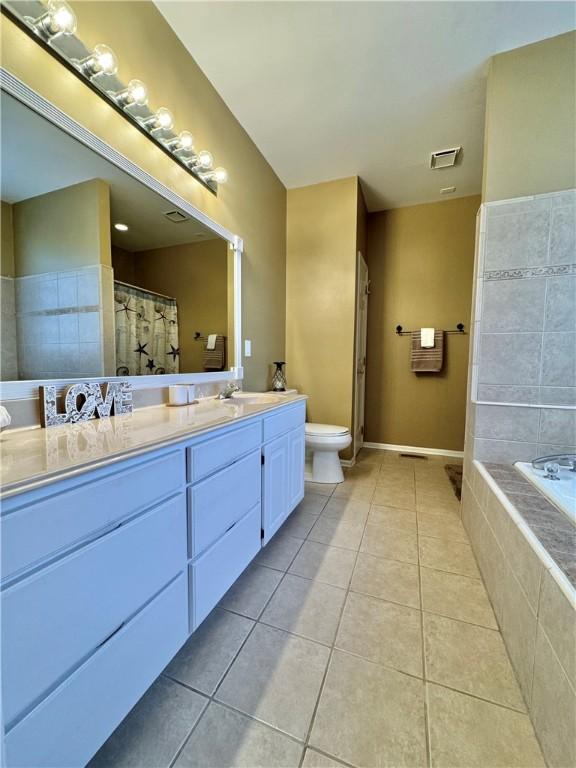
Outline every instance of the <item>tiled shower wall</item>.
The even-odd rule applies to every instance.
[[[481,207],[477,246],[470,399],[467,417],[467,455],[482,461],[506,462],[532,459],[536,456],[574,449],[576,442],[576,189],[564,192],[486,204]]]
[[[0,308],[1,312],[0,323],[1,336],[0,341],[0,379],[7,381],[18,379],[18,363],[16,333],[15,283],[15,279],[11,277],[0,276]]]
[[[80,376],[115,375],[114,348],[114,336],[113,277],[111,268],[99,265],[72,271],[55,272],[16,278],[16,301],[19,379],[76,378]]]

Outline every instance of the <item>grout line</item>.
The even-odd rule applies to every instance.
[[[338,622],[334,634],[328,659],[322,680],[319,689],[305,741],[305,746],[300,763],[299,768],[303,767],[302,766],[305,754],[308,747],[320,702],[325,686],[327,676],[331,666],[335,645],[341,625],[342,619],[347,603],[351,584],[354,573],[360,552],[360,546],[363,538],[367,523],[367,517],[363,529],[362,538],[359,545],[350,574],[345,596],[340,611]]]
[[[419,589],[420,611],[421,642],[422,664],[423,688],[424,710],[424,719],[426,750],[426,758],[428,767],[432,765],[431,732],[430,730],[428,698],[427,673],[425,646],[424,619],[421,560],[420,553],[420,537],[418,515],[416,517],[416,532],[418,563],[418,579]]]
[[[169,764],[169,768],[173,768],[174,765],[195,731],[210,703],[214,702],[217,694],[228,673],[237,659],[257,625],[258,620],[252,620],[253,624],[249,631],[237,650],[230,662],[225,668],[223,673],[210,696],[205,709],[192,728],[179,749]],[[284,574],[266,601],[259,615],[261,616],[272,598],[284,580],[287,570]],[[301,547],[299,547],[288,567],[289,568]],[[246,713],[241,713],[249,717]],[[192,634],[189,639],[193,636]]]

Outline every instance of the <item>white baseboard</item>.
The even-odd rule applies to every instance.
[[[340,458],[340,462],[341,466],[349,468],[354,466],[356,462],[356,458],[345,460]]]
[[[431,455],[439,455],[458,458],[463,458],[465,452],[445,449],[429,448],[410,446],[389,444],[370,442],[364,442],[363,447],[368,448],[405,453]]]

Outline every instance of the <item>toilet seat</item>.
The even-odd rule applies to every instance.
[[[328,424],[310,423],[306,423],[305,428],[305,433],[308,435],[323,436],[325,437],[343,435],[349,432],[348,428],[340,426]]]

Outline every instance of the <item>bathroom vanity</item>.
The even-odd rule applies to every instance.
[[[2,555],[2,677],[5,762],[9,766],[81,766],[86,764],[260,550],[264,547],[304,496],[305,397],[287,397],[280,402],[236,405],[214,400],[181,409],[151,408],[99,422],[3,434],[4,478],[0,523]]]

